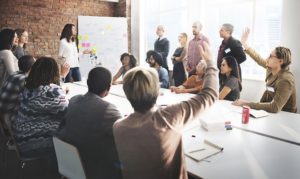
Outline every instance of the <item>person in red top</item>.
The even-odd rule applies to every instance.
[[[203,78],[205,74],[206,68],[207,66],[205,61],[203,60],[201,60],[196,67],[196,75],[193,75],[188,78],[183,84],[177,87],[176,86],[172,86],[170,87],[171,91],[177,93],[177,94],[182,93],[198,93],[202,90],[203,82]]]

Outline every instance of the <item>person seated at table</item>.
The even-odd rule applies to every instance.
[[[19,94],[24,90],[25,84],[25,80],[29,73],[31,68],[35,61],[34,57],[30,55],[26,55],[21,57],[18,61],[18,63],[19,71],[16,72],[9,76],[0,90],[0,112],[3,114],[8,114],[11,121],[12,122],[14,121],[17,114],[20,102]]]
[[[122,116],[116,107],[116,106],[102,99],[107,96],[111,86],[112,77],[110,71],[103,67],[96,67],[89,72],[87,81],[88,91],[85,95],[78,95],[71,98],[69,103],[68,110],[65,116],[66,120],[64,125],[59,132],[58,136],[64,140],[76,146],[81,157],[86,170],[87,178],[99,178],[116,179],[121,178],[121,172],[117,153],[112,132],[112,127],[114,122]]]
[[[288,66],[291,64],[291,52],[288,48],[280,46],[275,48],[271,53],[269,57],[265,60],[253,49],[247,44],[247,40],[250,32],[251,31],[247,28],[243,33],[241,40],[241,42],[245,49],[245,52],[259,65],[266,69],[266,90],[261,98],[260,102],[249,102],[245,100],[240,99],[232,103],[235,105],[240,106],[246,105],[253,109],[264,110],[268,112],[275,113],[280,112],[281,110],[295,113],[297,112],[296,97],[295,80],[293,75]]]
[[[233,56],[225,56],[222,60],[221,65],[220,80],[219,78],[220,84],[220,90],[219,99],[222,100],[226,100],[233,101],[240,98],[240,92],[242,89],[242,87],[239,73],[239,69],[238,64],[236,60]]]
[[[205,74],[206,68],[207,66],[205,61],[204,60],[200,60],[196,67],[196,75],[193,75],[188,78],[183,84],[177,87],[176,86],[172,86],[170,87],[171,91],[177,93],[177,94],[182,93],[198,93],[202,90],[203,82],[203,78]]]
[[[136,59],[133,55],[131,55],[128,53],[123,53],[120,58],[120,60],[122,64],[122,66],[118,71],[113,77],[112,84],[122,84],[122,81],[117,81],[120,76],[124,76],[126,72],[132,68],[136,67],[137,60]]]
[[[48,57],[40,57],[33,65],[26,81],[24,90],[20,95],[20,104],[18,112],[13,128],[17,144],[19,146],[22,156],[47,158],[53,169],[57,169],[57,164],[56,157],[52,140],[52,137],[56,132],[67,110],[68,100],[64,92],[60,86],[60,76],[58,64],[55,59]]]
[[[182,132],[185,125],[190,121],[198,119],[198,116],[216,101],[218,97],[218,70],[214,65],[208,45],[205,42],[205,49],[199,46],[203,59],[206,60],[207,66],[204,78],[203,87],[202,91],[198,94],[187,100],[182,102],[164,107],[157,108],[156,101],[159,94],[160,87],[158,83],[159,79],[156,71],[150,68],[137,67],[129,71],[124,77],[123,84],[123,88],[127,98],[134,109],[134,113],[116,122],[113,127],[113,132],[119,157],[121,162],[123,178],[126,179],[135,178],[152,179],[188,179],[185,163],[185,158],[182,143]]]
[[[151,50],[147,52],[146,62],[149,63],[150,67],[155,68],[157,70],[159,78],[159,83],[161,88],[169,88],[169,77],[168,72],[163,66],[162,68],[163,60],[163,59],[160,53],[159,53],[155,51]]]

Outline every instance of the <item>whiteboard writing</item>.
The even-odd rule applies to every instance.
[[[78,47],[80,55],[80,66],[82,77],[87,78],[88,72],[94,67],[99,64],[101,64],[105,67],[109,69],[113,76],[121,66],[120,57],[121,54],[128,51],[127,21],[127,19],[122,17],[107,17],[85,16],[78,16]],[[94,54],[82,54],[82,52],[87,49],[92,50]]]

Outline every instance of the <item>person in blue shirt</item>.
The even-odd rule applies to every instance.
[[[147,52],[146,62],[149,63],[150,67],[155,68],[157,70],[159,77],[160,87],[163,88],[169,88],[169,78],[167,68],[166,70],[163,66],[162,68],[163,60],[163,59],[160,53],[159,53],[155,51],[151,50]]]

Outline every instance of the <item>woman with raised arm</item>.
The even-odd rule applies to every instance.
[[[235,105],[241,106],[246,105],[254,109],[260,109],[265,110],[269,112],[276,113],[281,111],[293,112],[297,112],[296,101],[296,95],[295,82],[294,77],[292,73],[289,69],[289,65],[291,64],[291,52],[288,48],[280,46],[275,48],[271,53],[269,57],[265,60],[255,51],[247,44],[247,40],[250,32],[247,28],[242,35],[241,42],[245,48],[245,52],[259,65],[266,69],[266,90],[261,98],[260,102],[249,102],[241,99],[232,103]]]

